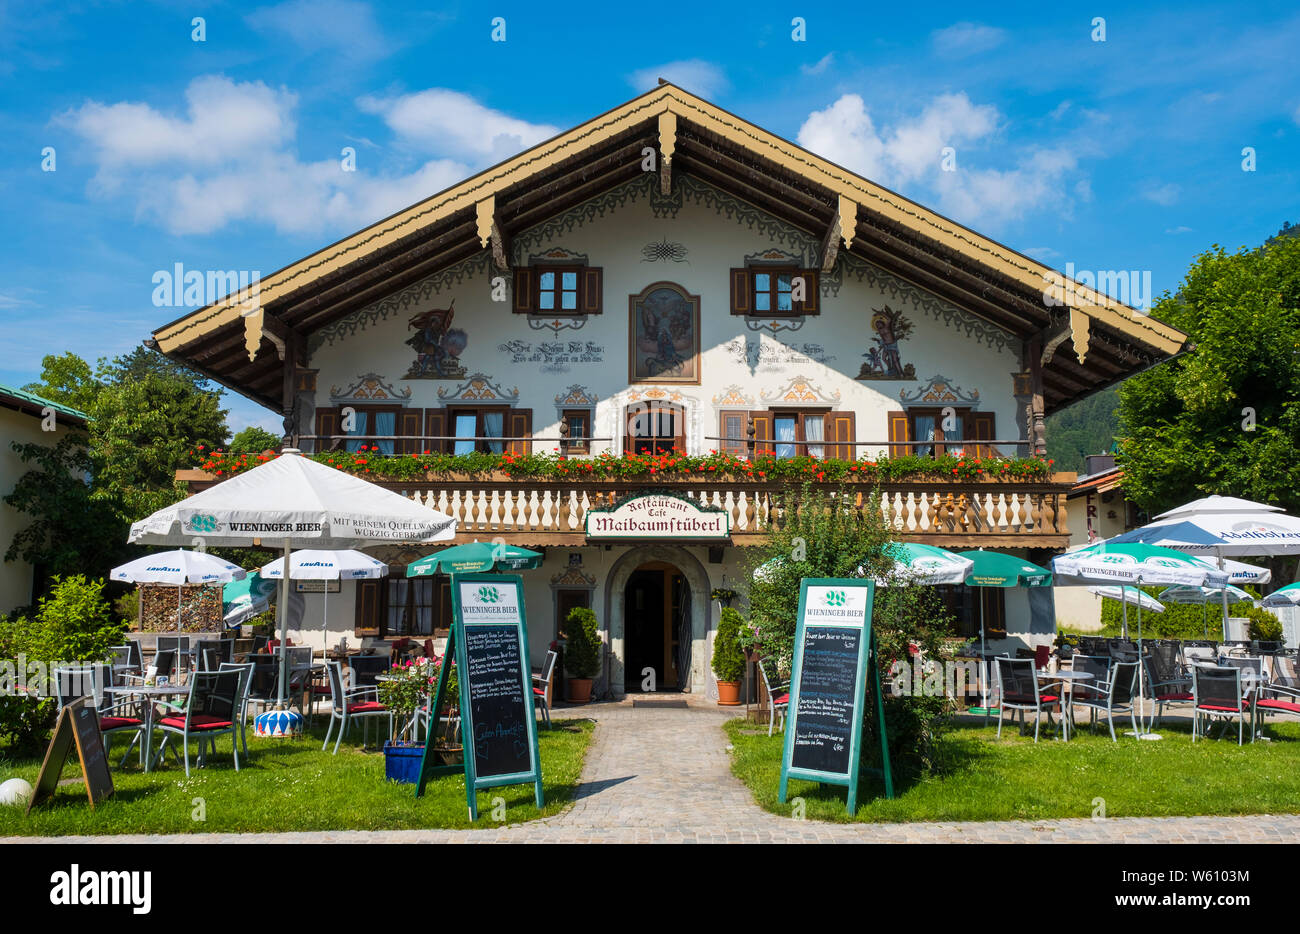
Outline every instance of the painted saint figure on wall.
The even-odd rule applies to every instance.
[[[870,347],[862,356],[867,359],[861,366],[857,380],[915,380],[915,369],[913,364],[903,364],[899,344],[910,336],[914,324],[900,313],[885,306],[873,313],[871,326],[875,334],[872,340],[877,346]]]
[[[407,324],[417,332],[405,341],[418,354],[403,379],[464,379],[466,371],[458,358],[467,346],[467,334],[464,330],[450,327],[454,314],[454,299],[447,309],[432,309],[412,316]]]
[[[682,287],[672,283],[654,283],[640,294],[630,297],[629,335],[630,339],[629,382],[667,382],[698,383],[700,379],[698,358],[699,354],[699,297],[688,294]]]

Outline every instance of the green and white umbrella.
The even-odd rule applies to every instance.
[[[1014,555],[980,549],[956,553],[960,557],[972,561],[974,565],[964,581],[967,586],[1009,588],[1050,586],[1053,579],[1052,573],[1047,569]],[[989,711],[987,696],[987,671],[984,603],[981,598],[980,611],[981,661],[985,666],[985,672],[981,680],[983,689],[981,709],[987,722]]]
[[[407,578],[439,574],[481,573],[496,570],[522,570],[539,568],[545,558],[542,553],[498,542],[475,542],[448,547],[407,565],[406,574]]]
[[[900,573],[912,583],[926,585],[962,584],[973,569],[974,563],[971,559],[941,548],[924,544],[892,542],[885,546],[885,551],[894,561],[894,568],[884,579],[874,579],[878,586],[897,586],[895,575]],[[859,573],[864,573],[864,569],[859,568]]]
[[[1283,587],[1262,599],[1261,605],[1268,608],[1294,606],[1300,605],[1300,581]]]
[[[277,589],[276,583],[261,578],[260,572],[249,572],[244,579],[226,584],[223,588],[223,617],[226,627],[234,627],[270,609],[271,601]]]

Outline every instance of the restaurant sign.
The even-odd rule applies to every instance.
[[[730,534],[730,515],[725,509],[701,506],[692,500],[671,494],[653,493],[637,495],[613,506],[588,510],[585,530],[587,539],[604,541],[625,540],[726,540]]]

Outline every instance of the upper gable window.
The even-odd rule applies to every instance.
[[[540,268],[536,273],[537,285],[537,307],[541,313],[560,311],[577,313],[579,305],[578,299],[581,267]]]
[[[576,316],[601,313],[603,304],[603,269],[592,266],[539,264],[539,265],[516,267],[514,271],[513,310],[516,314]]]
[[[731,270],[731,314],[755,317],[796,317],[819,314],[819,293],[818,270],[797,268],[793,266],[754,265]]]

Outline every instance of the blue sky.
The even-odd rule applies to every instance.
[[[623,102],[663,77],[1060,270],[1150,270],[1155,294],[1176,287],[1191,259],[1210,245],[1257,245],[1287,221],[1300,222],[1300,11],[1294,4],[903,4],[893,9],[853,4],[646,5],[422,4],[295,0],[280,4],[0,2],[0,382],[20,384],[37,378],[41,356],[70,350],[90,359],[125,352],[183,310],[153,305],[153,273],[174,268],[259,270],[263,275],[509,155]],[[278,417],[228,393],[232,428],[254,423],[278,429]],[[341,171],[343,147],[355,149],[356,172]],[[505,42],[492,42],[493,17],[505,18]],[[955,151],[955,171],[942,170],[943,147]],[[1255,171],[1242,171],[1245,147],[1255,150]],[[792,39],[794,17],[804,20],[804,42]],[[46,147],[54,148],[54,171],[41,170]],[[195,16],[204,17],[204,41],[194,41]]]

